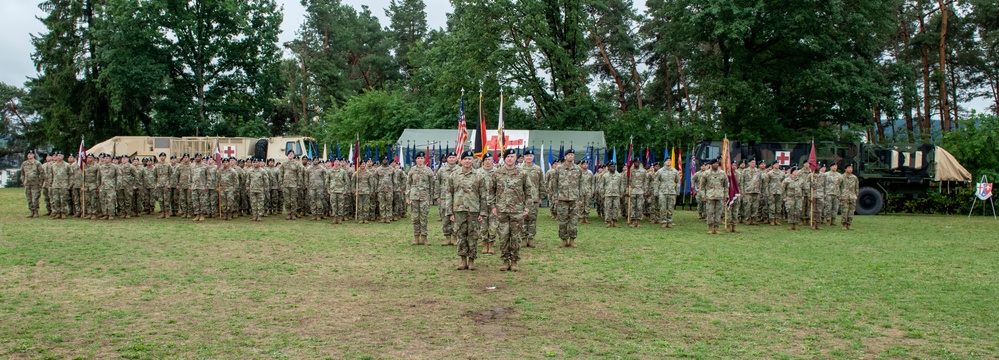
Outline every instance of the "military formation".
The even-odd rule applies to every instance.
[[[391,159],[364,159],[355,166],[346,159],[323,160],[300,157],[290,150],[283,163],[270,159],[217,159],[199,154],[168,155],[162,152],[154,159],[90,153],[83,161],[55,150],[41,163],[30,150],[20,168],[30,217],[38,217],[42,201],[49,217],[60,219],[71,217],[100,220],[127,219],[156,213],[157,218],[179,217],[199,222],[211,217],[226,221],[245,216],[254,221],[282,214],[288,220],[303,218],[340,224],[350,221],[389,223],[403,219],[411,211],[414,245],[428,245],[429,208],[436,202],[445,246],[456,246],[461,270],[474,270],[478,254],[495,254],[498,248],[504,263],[502,271],[519,271],[520,247],[534,248],[539,210],[546,198],[553,218],[557,219],[560,248],[577,248],[579,223],[589,223],[591,208],[608,228],[617,228],[622,219],[631,227],[641,227],[644,221],[666,228],[674,228],[674,214],[684,175],[669,165],[669,159],[646,167],[636,158],[621,169],[614,163],[601,164],[592,171],[586,159],[577,162],[572,148],[546,172],[534,162],[535,153],[510,149],[494,160],[490,154],[480,159],[470,152],[445,154],[436,170],[429,168],[426,154],[419,152],[408,171]],[[716,159],[693,174],[698,216],[707,222],[708,234],[719,234],[723,223],[727,232],[738,233],[737,225],[780,225],[783,220],[791,231],[803,223],[818,231],[820,225],[833,226],[839,213],[843,230],[851,230],[859,183],[850,165],[841,174],[835,164],[813,170],[809,166],[784,168],[750,160],[735,165],[734,177],[742,192],[733,200],[729,200],[729,178]]]

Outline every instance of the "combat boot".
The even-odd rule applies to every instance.
[[[715,226],[714,227],[714,234],[718,235],[722,235],[722,233],[719,229],[719,226],[717,225]]]
[[[421,244],[420,241],[420,237],[419,235],[415,235],[414,238],[414,242],[410,245],[416,246]]]
[[[560,247],[564,248],[569,246],[568,241],[564,239],[563,239],[560,245]]]
[[[115,220],[115,217],[113,216],[107,216],[106,220]]]
[[[442,244],[441,242],[441,246],[448,246],[450,243],[450,235],[446,235],[445,238],[445,240]]]
[[[673,224],[671,223],[667,223],[666,226],[668,228],[673,228]]]
[[[510,269],[511,261],[509,260],[504,260],[504,264],[500,269],[500,271],[509,271]]]
[[[519,270],[517,265],[517,261],[511,261],[510,264],[509,270],[512,271],[517,271]]]
[[[842,227],[842,230],[849,230],[847,225],[844,224]]]
[[[427,236],[425,235],[421,235],[420,237],[421,245],[423,245],[430,246],[429,241],[428,243]]]
[[[710,224],[708,227],[709,229],[707,233],[709,235],[715,234],[714,233],[714,226],[710,226]]]
[[[852,228],[852,225],[848,224],[847,226],[846,224],[847,230],[854,230],[856,229]]]
[[[794,224],[789,224],[789,227],[788,225],[787,230],[794,230],[793,225]]]
[[[736,225],[732,225],[731,228],[731,232],[734,233],[740,233],[740,231],[736,229]]]
[[[530,248],[534,248],[536,247],[534,243],[534,239],[532,238],[528,238],[526,246]]]
[[[797,224],[791,224],[791,230],[797,230]]]
[[[59,215],[59,219],[66,219],[66,215],[64,213]]]
[[[661,228],[667,228],[667,224],[663,223],[662,225],[661,223]]]
[[[468,258],[465,256],[461,256],[462,264],[455,270],[467,270],[468,268]]]
[[[467,270],[473,271],[476,270],[474,263],[474,259],[470,258],[468,260],[467,266]]]
[[[607,228],[611,228],[612,226],[611,222],[607,221],[605,221],[605,227]]]
[[[575,238],[570,238],[569,241],[569,247],[575,248],[576,247],[577,247],[575,243]]]

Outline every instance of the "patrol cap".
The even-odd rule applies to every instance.
[[[420,158],[425,157],[425,152],[421,151],[420,151],[416,153],[416,158]]]
[[[464,159],[470,157],[474,157],[474,153],[472,151],[468,150],[467,150],[462,153],[461,159]]]
[[[574,150],[571,148],[569,149],[564,153],[567,154],[574,154]]]
[[[506,149],[504,152],[504,157],[513,154],[517,154],[517,153],[516,149]]]

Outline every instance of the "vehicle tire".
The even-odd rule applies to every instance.
[[[254,144],[254,148],[253,157],[266,160],[267,156],[268,140],[266,139],[260,139]]]
[[[859,189],[857,203],[857,208],[856,213],[859,215],[876,215],[881,211],[884,205],[884,199],[881,193],[873,187],[863,187]]]

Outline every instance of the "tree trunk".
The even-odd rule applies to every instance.
[[[941,13],[941,23],[939,49],[939,53],[940,81],[939,80],[940,97],[941,129],[943,133],[948,133],[951,127],[950,120],[950,116],[948,108],[948,97],[946,75],[947,75],[946,66],[946,40],[948,17],[948,12],[943,0],[938,0]]]
[[[618,89],[619,112],[623,113],[627,113],[627,106],[625,96],[625,90],[623,82],[618,73],[614,68],[609,58],[604,44],[593,28],[588,27],[604,61],[605,65],[612,76]]]
[[[304,59],[301,59],[301,77],[300,82],[301,88],[300,92],[302,114],[301,121],[308,121],[308,117],[307,112],[308,112],[307,103],[307,99],[306,95],[307,89],[306,83],[307,75],[307,69],[305,65]]]
[[[880,116],[881,114],[879,104],[874,104],[872,114],[872,121],[874,122],[877,132],[876,134],[879,142],[884,143],[886,139],[884,131],[884,127]]]
[[[678,72],[680,79],[680,81],[683,87],[686,100],[688,108],[688,111],[692,114],[695,110],[693,105],[691,102],[689,91],[687,87],[687,83],[682,69],[682,66],[678,57],[678,56],[674,55],[674,59],[678,67]]]
[[[643,107],[642,90],[641,83],[637,69],[637,64],[633,53],[631,56],[631,64],[632,76],[635,87],[638,108],[640,111]]]
[[[928,141],[930,137],[931,125],[930,119],[931,115],[930,106],[930,95],[929,91],[930,85],[929,72],[928,47],[924,41],[921,45],[922,74],[923,82],[923,117],[920,132],[923,139]],[[925,34],[925,20],[921,14],[919,21],[920,27],[920,33]]]
[[[664,57],[662,66],[665,86],[666,86],[666,105],[664,109],[668,111],[672,111],[673,109],[672,85],[669,68],[669,63],[668,58]]]

